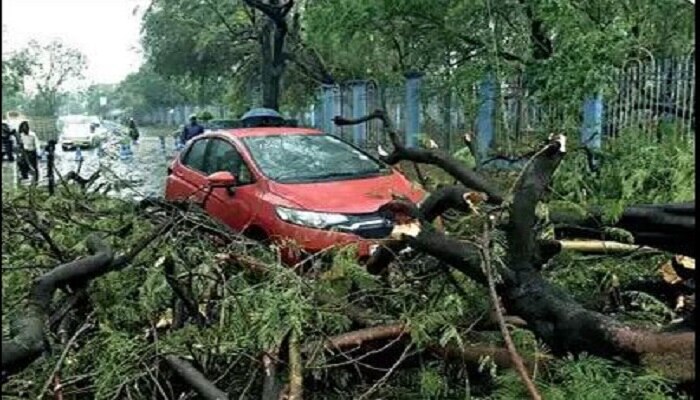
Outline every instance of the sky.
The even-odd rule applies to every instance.
[[[2,9],[3,43],[3,53],[21,48],[33,39],[45,43],[57,38],[67,45],[83,52],[87,59],[87,68],[85,72],[85,80],[77,86],[86,86],[93,83],[117,83],[130,73],[137,71],[142,62],[141,48],[139,43],[141,11],[147,6],[148,0],[1,0]],[[132,14],[137,6],[137,15]]]

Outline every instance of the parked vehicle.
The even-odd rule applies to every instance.
[[[202,202],[207,212],[232,228],[258,240],[267,240],[279,245],[285,262],[297,262],[301,257],[293,251],[295,246],[287,244],[291,239],[304,253],[315,253],[332,246],[357,243],[360,258],[367,258],[376,247],[376,239],[386,238],[394,227],[390,217],[379,212],[379,208],[397,196],[404,196],[415,202],[421,201],[425,193],[396,170],[341,139],[313,129],[285,127],[251,127],[206,133],[190,141],[169,167],[164,197],[169,200],[190,200]]]
[[[78,122],[70,122],[63,125],[60,141],[63,150],[66,151],[80,147],[81,148],[88,148],[95,147],[98,143],[106,137],[105,130],[98,130],[94,123],[87,121],[80,121]]]

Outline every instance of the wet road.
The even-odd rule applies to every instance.
[[[80,151],[84,161],[80,167],[80,175],[84,178],[88,177],[99,168],[103,168],[100,178],[94,185],[102,183],[111,183],[114,188],[107,193],[111,195],[138,200],[146,196],[162,196],[164,187],[167,167],[175,154],[174,145],[174,139],[170,137],[165,138],[164,145],[158,137],[144,135],[138,143],[131,146],[132,153],[131,157],[120,157],[119,146],[115,141],[108,141],[104,146],[106,153],[99,152],[98,148]],[[55,163],[57,171],[63,176],[72,171],[76,171],[80,163],[77,159],[75,150],[69,151],[63,151],[58,145],[55,154]],[[2,162],[2,188],[3,192],[14,190],[18,184],[19,173],[15,163]],[[47,185],[45,160],[39,163],[41,177],[39,185]],[[56,180],[58,185],[58,176]]]

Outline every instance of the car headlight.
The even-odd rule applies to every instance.
[[[318,229],[323,229],[347,222],[349,220],[346,216],[341,214],[307,211],[277,206],[276,208],[276,212],[279,218],[286,222]]]

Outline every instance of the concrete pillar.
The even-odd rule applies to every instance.
[[[583,123],[581,129],[581,143],[587,147],[594,149],[600,149],[602,141],[603,109],[603,103],[601,94],[596,94],[585,99],[583,106]]]
[[[337,98],[335,95],[335,85],[330,85],[324,84],[322,87],[322,107],[323,116],[321,122],[321,126],[324,132],[330,134],[336,134],[336,128],[333,122],[333,119],[336,115],[336,108]]]
[[[363,117],[367,114],[367,83],[362,81],[351,82],[352,94],[352,119]],[[355,145],[361,147],[365,145],[366,141],[366,131],[367,123],[360,124],[352,125],[353,131],[353,141]]]
[[[495,78],[490,71],[482,81],[479,87],[479,107],[476,126],[477,130],[477,143],[479,155],[479,159],[483,160],[487,158],[488,151],[492,145],[494,134],[495,91]]]
[[[422,73],[416,72],[406,74],[405,93],[406,114],[405,137],[405,145],[408,147],[415,147],[418,143],[418,136],[420,132],[421,112],[420,93],[422,81]]]

